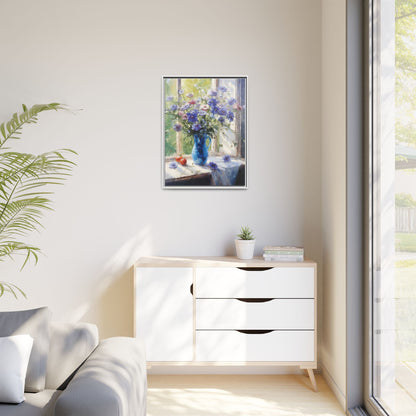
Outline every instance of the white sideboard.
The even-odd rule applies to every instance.
[[[306,370],[316,391],[316,385],[312,369],[317,369],[316,296],[316,263],[308,261],[292,263],[284,262],[271,262],[258,258],[251,260],[239,260],[234,257],[209,257],[194,258],[151,257],[140,259],[135,265],[135,334],[145,339],[147,360],[150,366],[177,365],[203,366],[216,365],[294,365]]]

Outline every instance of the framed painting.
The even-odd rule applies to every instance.
[[[247,76],[199,77],[165,77],[163,79],[163,90],[162,99],[163,103],[162,152],[162,186],[166,189],[200,189],[247,189]]]

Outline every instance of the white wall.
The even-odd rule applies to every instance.
[[[9,262],[0,265],[1,280],[10,280],[25,289],[29,300],[0,299],[1,309],[15,309],[44,305],[51,307],[55,320],[87,320],[98,323],[102,337],[133,334],[133,283],[129,268],[136,259],[145,255],[221,255],[234,253],[233,238],[241,225],[248,225],[255,230],[258,255],[265,243],[305,245],[307,257],[320,261],[321,250],[320,151],[321,96],[320,83],[321,57],[320,0],[212,0],[208,2],[196,0],[119,0],[38,0],[3,0],[0,5],[0,43],[2,62],[0,120],[6,120],[23,103],[64,102],[80,112],[42,114],[39,125],[26,127],[20,148],[38,152],[54,148],[71,147],[79,152],[76,174],[56,194],[55,212],[49,213],[44,222],[45,230],[33,237],[45,254],[36,267],[30,265],[22,272],[18,271],[20,264]],[[249,126],[248,190],[161,190],[161,76],[165,75],[248,75]]]
[[[323,297],[321,344],[321,362],[325,378],[342,405],[346,409],[346,259],[346,241],[347,237],[346,218],[347,199],[346,176],[346,15],[346,0],[322,0],[322,148],[322,221],[323,277],[322,281]]]

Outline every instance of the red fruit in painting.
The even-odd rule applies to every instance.
[[[185,166],[187,163],[187,159],[185,158],[180,158],[179,163],[183,166]]]
[[[175,161],[179,163],[180,163],[180,160],[184,158],[181,156],[177,156],[176,158],[175,156]]]

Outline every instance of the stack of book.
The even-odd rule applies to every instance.
[[[292,262],[304,261],[304,249],[299,247],[279,246],[264,246],[263,258],[267,261],[283,261]]]

